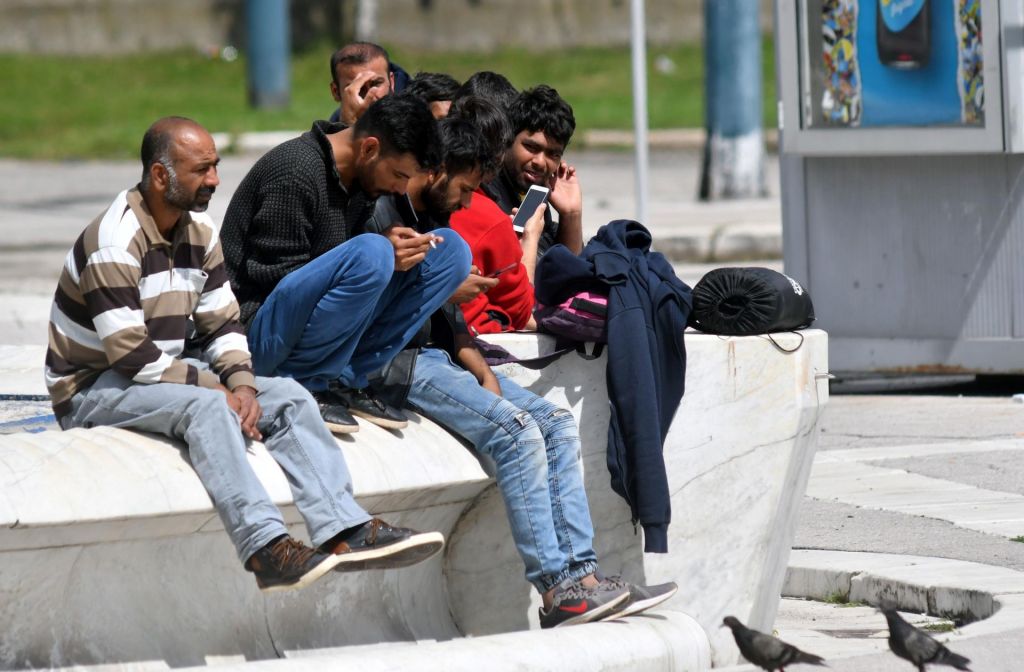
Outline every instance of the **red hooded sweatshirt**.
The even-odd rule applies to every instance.
[[[467,324],[473,334],[481,334],[524,329],[532,313],[534,302],[534,290],[521,263],[522,251],[519,240],[511,226],[510,217],[501,210],[495,202],[478,190],[472,196],[470,206],[452,213],[449,226],[464,238],[472,253],[472,262],[479,270],[480,274],[485,276],[511,265],[515,267],[498,275],[499,284],[472,300],[461,305]]]

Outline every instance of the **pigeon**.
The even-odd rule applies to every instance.
[[[966,672],[971,672],[967,666],[970,659],[952,652],[929,635],[906,622],[897,612],[895,608],[886,607],[881,609],[888,621],[889,633],[888,642],[891,650],[898,656],[907,660],[916,666],[919,672],[924,672],[926,664],[947,665]]]
[[[768,672],[784,672],[785,666],[800,663],[823,666],[827,666],[821,657],[805,652],[777,638],[746,627],[734,616],[726,616],[722,624],[731,629],[738,648],[746,660]]]

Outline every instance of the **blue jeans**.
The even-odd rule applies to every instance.
[[[246,441],[241,432],[238,416],[230,409],[222,391],[181,384],[136,384],[113,370],[108,370],[90,387],[77,394],[72,401],[72,412],[62,420],[62,428],[111,426],[155,433],[186,442],[192,465],[212,500],[242,563],[261,548],[287,531],[281,515],[248,462]],[[293,380],[278,378],[257,378],[258,399],[263,413],[257,423],[267,449],[286,474],[296,506],[305,521],[312,544],[319,546],[344,529],[364,523],[371,518],[354,500],[350,475],[344,457],[330,432],[325,428],[316,403],[307,391]],[[192,365],[206,366],[191,359]]]
[[[527,580],[543,593],[568,577],[578,579],[593,573],[598,567],[593,547],[593,528],[583,480],[580,437],[571,412],[560,408],[498,374],[503,397],[499,397],[482,387],[471,373],[453,364],[447,352],[430,348],[421,351],[418,356],[408,403],[422,414],[471,443],[477,451],[492,458],[496,465],[496,480],[504,501],[517,549],[525,564]]]
[[[418,264],[406,272],[394,271],[394,249],[386,236],[368,233],[351,239],[286,275],[256,313],[247,335],[256,374],[292,377],[311,391],[322,391],[334,380],[354,389],[367,386],[367,376],[384,367],[412,338],[426,321],[468,276],[471,260],[469,248],[457,233],[449,229],[439,229],[433,232],[445,239]]]

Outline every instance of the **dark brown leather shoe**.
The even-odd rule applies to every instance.
[[[287,535],[276,539],[253,554],[245,563],[246,569],[254,573],[259,589],[265,593],[302,588],[314,582],[335,567],[339,561],[338,557],[309,547]]]
[[[320,547],[320,551],[332,554],[340,558],[335,571],[357,571],[367,569],[392,569],[410,566],[425,560],[440,551],[444,545],[444,536],[439,532],[421,533],[411,529],[392,526],[378,518],[374,518],[355,529],[337,536]]]

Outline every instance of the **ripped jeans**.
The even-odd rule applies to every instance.
[[[583,480],[579,432],[571,412],[560,408],[498,374],[503,396],[499,397],[480,386],[472,374],[453,364],[447,352],[429,347],[421,351],[417,360],[408,402],[417,411],[471,443],[478,452],[491,458],[495,465],[495,477],[504,501],[516,547],[526,567],[526,579],[542,593],[567,578],[580,579],[598,568],[593,546],[593,528]]]

